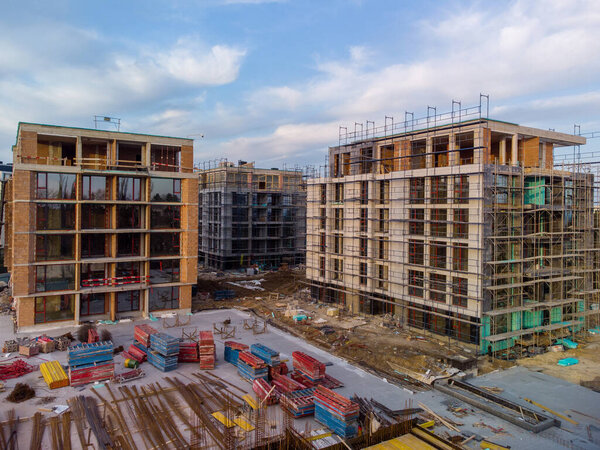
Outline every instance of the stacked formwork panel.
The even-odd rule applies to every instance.
[[[256,169],[253,164],[241,162],[236,166],[224,160],[218,167],[200,169],[199,216],[201,225],[199,239],[199,261],[206,266],[221,269],[232,269],[257,264],[268,268],[278,267],[283,263],[294,265],[304,262],[306,193],[303,172],[300,170]]]
[[[400,323],[478,346],[485,352],[492,342],[492,351],[514,345],[513,336],[531,334],[529,323],[535,323],[541,314],[542,322],[536,332],[562,328],[573,333],[582,327],[566,323],[586,310],[585,301],[577,303],[568,296],[557,296],[560,289],[586,293],[591,285],[592,275],[577,277],[567,273],[577,267],[597,268],[593,254],[598,254],[591,230],[593,206],[593,177],[555,171],[553,167],[554,148],[585,143],[581,137],[523,127],[481,117],[481,105],[472,116],[470,110],[405,122],[401,126],[382,129],[383,137],[341,136],[339,146],[330,148],[329,162],[323,177],[309,180],[307,215],[307,274],[313,298],[340,304],[355,313],[395,315]],[[510,285],[512,299],[526,286],[550,286],[529,291],[530,298],[548,294],[554,299],[547,303],[536,300],[536,306],[521,301],[521,318],[516,317],[509,330],[516,334],[508,336],[494,316],[503,317],[506,293],[504,284]],[[566,188],[571,177],[575,183],[573,205],[563,210],[572,212],[578,230],[556,231],[567,216],[558,205],[571,199],[552,187],[562,179]],[[550,270],[536,270],[534,262],[540,258],[555,262]],[[541,216],[550,224],[550,233],[529,228],[540,227]],[[547,206],[537,205],[545,188],[552,204]],[[523,251],[527,252],[528,264],[517,262]],[[551,249],[552,255],[538,255],[540,248]],[[567,242],[560,241],[561,234],[570,236]],[[545,326],[551,314],[553,327]]]
[[[20,328],[61,321],[78,323],[82,320],[111,319],[126,316],[146,316],[154,310],[191,310],[191,286],[197,282],[197,176],[193,171],[193,141],[188,139],[24,123],[19,123],[14,151],[14,173],[7,190],[7,210],[6,265],[10,269],[13,294],[17,301],[17,323]]]

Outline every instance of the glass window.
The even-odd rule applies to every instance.
[[[99,314],[104,314],[106,310],[105,307],[106,302],[105,293],[92,293],[90,294],[82,294],[80,298],[80,315],[85,316]]]
[[[424,241],[414,240],[409,240],[409,263],[413,264],[424,265]]]
[[[410,212],[409,233],[415,235],[424,235],[424,209],[411,209]]]
[[[118,193],[117,198],[118,200],[139,201],[141,200],[141,179],[132,177],[118,177]]]
[[[424,279],[423,272],[419,271],[409,270],[408,275],[409,295],[423,298],[423,293]]]
[[[150,200],[157,202],[181,202],[181,180],[168,178],[151,178],[151,187]]]
[[[232,192],[232,204],[236,206],[247,206],[248,204],[248,194],[244,193],[238,193],[234,192],[233,194]]]
[[[109,199],[109,189],[107,185],[106,177],[100,176],[82,176],[82,200],[102,200]]]
[[[430,300],[438,302],[445,303],[446,301],[446,276],[438,274],[432,273],[430,275]]]
[[[424,203],[425,185],[425,178],[410,178],[410,204],[420,204]]]
[[[128,205],[117,205],[117,228],[122,229],[136,229],[141,227],[142,207],[137,205]]]
[[[438,204],[447,202],[447,179],[445,176],[431,177],[431,203]]]
[[[465,278],[453,277],[452,292],[452,304],[456,306],[464,307],[468,307],[468,301],[467,297],[468,289],[468,280]]]
[[[149,310],[152,311],[170,309],[179,309],[179,288],[174,286],[172,287],[155,287],[150,289],[149,294]]]
[[[70,290],[75,288],[75,265],[71,264],[66,265],[36,266],[36,292]]]
[[[180,254],[179,233],[150,233],[150,257],[161,256],[174,256]]]
[[[102,229],[109,228],[109,213],[105,204],[83,204],[81,207],[81,216],[82,229]]]
[[[84,288],[102,286],[110,284],[106,277],[106,268],[105,264],[101,263],[91,263],[93,264],[84,263],[81,267],[81,287]]]
[[[432,242],[430,246],[430,267],[445,268],[446,266],[446,258],[447,248],[445,243],[441,242]]]
[[[75,227],[75,204],[60,204],[49,203],[45,204],[36,204],[36,222],[38,230],[73,230]]]
[[[76,184],[76,174],[37,173],[37,184],[36,195],[38,199],[76,199],[76,194],[75,188]]]
[[[117,295],[117,312],[123,312],[138,311],[140,308],[140,291],[136,290],[132,291],[118,292]]]
[[[41,323],[65,320],[72,320],[74,317],[74,295],[64,295],[41,297],[35,297],[35,323]]]
[[[67,260],[74,259],[74,235],[38,235],[36,238],[36,261]]]
[[[116,264],[116,279],[114,284],[118,285],[121,284],[127,284],[138,283],[142,282],[142,278],[140,276],[140,262],[122,262]]]
[[[108,247],[106,244],[106,235],[104,234],[83,233],[81,237],[81,258],[100,258],[108,256]]]
[[[180,206],[153,205],[151,208],[151,229],[180,229]],[[247,220],[247,208],[243,208],[238,210],[246,212],[246,222]],[[238,208],[234,208],[233,210],[234,214]],[[233,220],[236,220],[235,214]]]
[[[431,209],[431,224],[430,226],[431,236],[440,237],[446,237],[447,233],[447,209]]]
[[[167,260],[154,261],[150,261],[150,283],[155,284],[179,282],[180,278],[180,261],[177,259],[165,259]]]
[[[141,239],[139,234],[133,233],[119,233],[117,240],[117,257],[126,256],[140,256],[140,245]]]

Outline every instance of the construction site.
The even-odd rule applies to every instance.
[[[531,128],[488,119],[487,97],[481,96],[479,105],[468,109],[453,101],[453,111],[439,115],[433,107],[423,119],[407,114],[404,121],[395,124],[392,118],[384,127],[340,129],[339,145],[330,148],[328,162],[321,170],[321,176],[307,180],[307,243],[306,276],[313,298],[358,314],[391,315],[404,325],[504,359],[514,359],[535,348],[546,348],[562,338],[576,338],[598,329],[600,317],[599,264],[598,176],[596,163],[581,157],[581,147],[587,142],[584,136]]]

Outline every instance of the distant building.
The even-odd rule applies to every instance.
[[[60,321],[69,325],[92,319],[115,319],[126,316],[147,316],[150,312],[162,310],[190,311],[192,286],[197,280],[197,174],[193,173],[193,142],[189,139],[25,123],[19,123],[14,151],[13,177],[7,183],[5,263],[11,273],[12,294],[16,300],[17,324],[21,329]]]
[[[587,164],[555,164],[554,152],[556,148],[584,145],[586,138],[463,114],[459,123],[455,114],[437,117],[437,121],[423,119],[415,125],[408,122],[393,130],[381,129],[381,135],[341,137],[341,145],[330,147],[328,176],[308,180],[307,238],[307,275],[314,299],[337,303],[354,312],[368,314],[393,314],[408,326],[480,346],[481,350],[503,351],[514,346],[545,345],[554,338],[571,335],[600,325],[600,231],[595,201],[599,198],[596,177]]]
[[[268,267],[278,267],[281,263],[296,264],[304,263],[306,194],[302,172],[294,170],[262,169],[255,168],[252,163],[240,162],[236,167],[233,163],[223,162],[217,168],[200,171],[199,206],[199,262],[205,266],[222,270],[244,267],[256,264]]]

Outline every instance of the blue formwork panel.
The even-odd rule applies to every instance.
[[[70,367],[74,367],[81,368],[94,366],[104,362],[109,362],[113,360],[113,343],[110,341],[103,341],[105,342],[87,343],[83,343],[69,347],[67,351],[67,361]]]
[[[256,369],[247,364],[243,360],[238,360],[238,374],[243,378],[251,382],[258,378],[262,378],[268,382],[268,367],[260,368],[261,369]]]
[[[317,401],[315,399],[314,408],[315,420],[322,424],[339,436],[343,438],[350,438],[356,436],[358,433],[358,423],[356,419],[346,420],[337,415]]]
[[[278,352],[267,347],[261,344],[253,344],[250,348],[250,352],[254,355],[261,359],[269,365],[274,366],[280,364],[280,356]]]
[[[148,362],[160,370],[164,372],[175,370],[178,366],[178,355],[172,356],[165,356],[155,351],[150,350],[147,355]]]
[[[164,333],[156,333],[150,335],[150,349],[159,353],[164,356],[177,356],[179,352],[179,339]]]

